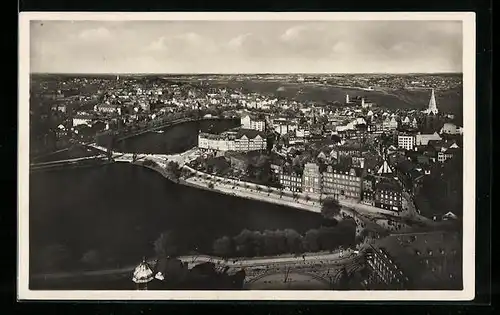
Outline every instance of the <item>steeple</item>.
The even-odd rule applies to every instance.
[[[385,150],[384,151],[382,155],[383,157],[383,163],[379,168],[377,172],[377,174],[382,176],[392,174],[394,173],[392,168],[388,162],[387,157]]]
[[[429,102],[429,106],[427,112],[429,114],[437,114],[438,112],[438,111],[436,103],[434,89],[432,89],[431,94],[430,100]]]

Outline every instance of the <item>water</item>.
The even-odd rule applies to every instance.
[[[144,256],[151,257],[154,253],[153,243],[163,231],[170,230],[181,232],[186,249],[196,249],[203,253],[210,253],[214,239],[225,235],[234,236],[245,228],[252,230],[279,229],[291,228],[301,232],[321,226],[321,215],[277,205],[243,199],[175,184],[170,182],[154,171],[138,166],[116,163],[102,166],[32,173],[30,179],[30,273],[57,272],[65,270],[96,269],[124,267],[135,264]],[[142,146],[153,150],[155,146],[154,137],[169,135],[174,138],[188,128],[195,132],[184,137],[196,137],[197,126],[177,127],[162,134],[152,133],[142,136],[142,140],[130,139],[126,146]],[[172,146],[172,150],[181,148],[185,143],[174,141],[179,147]]]
[[[32,266],[36,269],[43,269],[42,253],[48,245],[61,244],[66,248],[69,263],[66,267],[78,266],[85,254],[92,250],[97,252],[99,266],[118,267],[136,263],[144,255],[148,256],[153,254],[153,243],[162,231],[173,229],[183,231],[188,245],[192,248],[198,247],[200,251],[210,251],[213,239],[225,235],[235,235],[245,228],[255,230],[292,228],[302,232],[320,225],[321,217],[316,214],[261,202],[247,200],[174,184],[168,181],[154,171],[129,164],[112,164],[93,168],[85,168],[62,171],[46,172],[33,174],[30,183],[30,240],[33,253]]]
[[[220,120],[215,118],[214,120],[204,120],[195,122],[191,122],[177,125],[163,129],[163,133],[154,132],[150,132],[120,141],[116,146],[116,149],[121,152],[151,153],[152,154],[174,154],[186,151],[191,148],[197,145],[198,131],[206,132],[219,133],[226,130],[240,126],[239,120],[231,119]]]

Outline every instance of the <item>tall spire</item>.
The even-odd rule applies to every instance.
[[[431,97],[429,102],[428,113],[429,114],[437,114],[438,112],[438,111],[436,103],[434,89],[432,89],[431,93]]]

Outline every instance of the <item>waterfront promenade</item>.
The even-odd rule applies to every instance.
[[[191,176],[181,178],[177,183],[181,184],[243,198],[272,203],[307,211],[321,213],[321,195],[287,191],[276,188],[219,176],[202,172],[191,168],[186,164],[202,155],[197,146],[187,151],[177,154],[136,154],[135,159],[132,153],[113,152],[113,161],[135,163],[148,160],[155,162],[159,167],[150,166],[140,163],[140,165],[156,170],[166,177],[165,168],[170,161],[176,162],[180,168],[190,171]],[[422,216],[418,212],[409,194],[404,193],[405,210],[398,213],[347,199],[339,199],[339,203],[344,210],[356,214],[369,225],[374,222],[380,225],[385,225],[387,220],[401,221],[407,219],[428,226],[439,227],[439,223]],[[107,149],[94,143],[88,145],[103,152]],[[412,226],[406,226],[402,228],[411,231]]]

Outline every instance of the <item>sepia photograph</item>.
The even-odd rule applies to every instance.
[[[19,83],[18,299],[289,300],[468,300],[474,299],[475,181],[475,18],[473,13],[268,13],[20,13]]]

